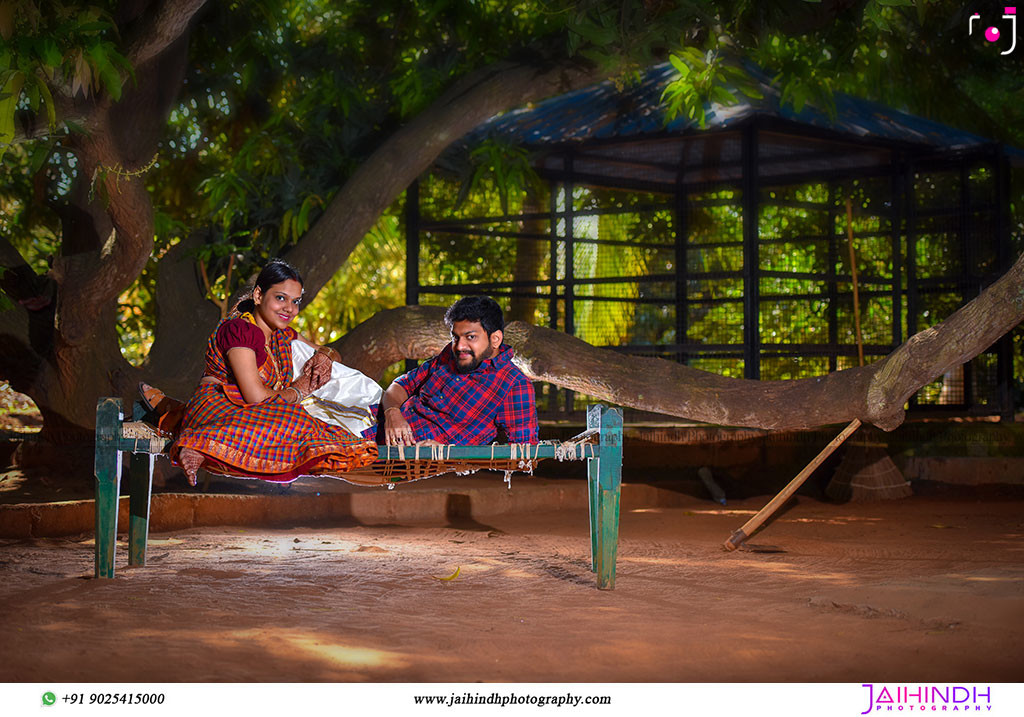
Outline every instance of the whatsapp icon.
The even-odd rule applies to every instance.
[[[45,692],[42,696],[42,703],[47,706],[54,705],[57,699],[54,693],[50,692]]]

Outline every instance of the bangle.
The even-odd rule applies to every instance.
[[[299,389],[292,385],[288,385],[285,390],[290,389],[294,391],[296,396],[295,400],[290,403],[297,404],[301,402],[304,397]]]
[[[384,410],[384,411],[385,416],[387,412],[391,410],[399,410],[400,412],[400,406],[393,406],[389,407]]]

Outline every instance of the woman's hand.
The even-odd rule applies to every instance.
[[[299,403],[303,399],[309,396],[316,389],[308,372],[304,369],[300,376],[290,383],[288,388],[299,392],[294,402],[291,398],[292,392],[286,389],[286,400],[291,403]]]
[[[304,364],[301,371],[301,375],[309,378],[308,379],[313,392],[327,383],[331,379],[333,362],[326,354],[317,352],[313,354],[311,358]]]
[[[333,362],[337,362],[341,363],[341,356],[336,350],[328,346],[321,346],[316,349],[316,353],[323,354]]]

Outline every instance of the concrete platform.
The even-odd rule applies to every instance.
[[[395,489],[359,487],[333,481],[330,489],[313,492],[306,490],[280,495],[251,495],[187,493],[156,493],[152,497],[150,531],[157,532],[212,526],[282,526],[287,525],[435,523],[439,526],[483,520],[503,514],[587,508],[588,489],[586,480],[513,477],[511,490],[500,475],[490,474],[477,477],[440,478],[402,486]],[[82,534],[94,532],[95,500],[75,500],[59,502],[0,505],[0,538],[28,539]],[[675,507],[689,497],[675,491],[643,484],[622,484],[621,510],[649,507]],[[120,498],[118,532],[128,531],[128,497]]]

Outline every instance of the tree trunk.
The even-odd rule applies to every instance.
[[[321,217],[284,258],[303,271],[307,296],[314,296],[336,272],[382,214],[407,187],[433,164],[439,155],[454,141],[500,112],[555,94],[591,84],[603,76],[601,72],[571,63],[543,69],[521,63],[501,62],[472,73],[458,81],[426,110],[396,132],[363,162],[330,203]]]
[[[1024,254],[1005,275],[945,321],[916,334],[881,361],[819,377],[787,381],[758,381],[728,378],[661,359],[629,356],[595,347],[566,334],[520,322],[507,324],[504,340],[516,350],[515,363],[533,380],[545,381],[626,407],[722,425],[776,429],[803,429],[859,419],[890,431],[903,423],[905,402],[918,390],[952,368],[977,356],[1024,319]],[[386,367],[403,358],[424,358],[435,354],[447,340],[441,307],[407,307],[377,314],[334,344],[345,362],[378,379]]]
[[[62,223],[62,248],[45,280],[36,276],[8,243],[1,247],[0,261],[18,268],[14,279],[5,280],[3,289],[22,305],[0,315],[0,339],[5,344],[0,370],[16,389],[30,396],[44,415],[43,439],[58,443],[91,439],[98,395],[133,396],[140,373],[121,356],[116,328],[117,298],[137,279],[151,255],[153,244],[153,207],[141,170],[154,156],[160,139],[164,136],[168,114],[180,89],[186,64],[188,27],[205,0],[183,0],[170,3],[134,3],[130,15],[121,18],[135,32],[128,55],[135,64],[135,79],[125,83],[121,99],[115,104],[104,94],[86,98],[72,95],[59,85],[54,86],[55,101],[64,116],[80,118],[86,133],[69,135],[67,146],[77,159],[77,173],[66,203],[54,208]]]
[[[514,281],[535,281],[542,276],[545,261],[549,259],[544,242],[527,238],[517,238],[516,243],[516,256],[512,277]],[[538,311],[545,298],[538,295],[534,297],[513,296],[510,300],[510,308],[506,318],[509,321],[522,321],[536,324]],[[523,208],[523,214],[546,213],[549,200],[549,193],[534,187],[528,187],[525,192]],[[520,222],[520,231],[530,234],[543,235],[552,233],[547,220],[535,219]],[[517,288],[512,291],[526,291],[526,289]]]
[[[164,254],[158,266],[155,302],[157,307],[155,338],[143,370],[147,380],[171,395],[187,398],[194,389],[204,370],[204,360],[207,340],[220,318],[218,307],[205,298],[205,290],[199,275],[196,262],[189,252],[204,242],[202,233],[194,232]]]
[[[197,287],[192,265],[180,244],[161,262],[158,279],[158,327],[152,351],[141,372],[131,367],[118,353],[113,312],[117,298],[138,277],[150,256],[153,242],[153,208],[142,177],[128,177],[114,169],[137,170],[152,158],[182,77],[186,54],[187,24],[204,2],[189,0],[173,4],[159,4],[138,38],[150,37],[151,48],[141,39],[133,42],[130,55],[137,61],[137,84],[126,85],[124,97],[115,105],[104,99],[61,103],[70,116],[83,117],[90,133],[74,141],[80,169],[70,204],[61,208],[65,242],[49,277],[56,283],[56,309],[48,351],[35,352],[33,361],[5,361],[4,375],[35,401],[48,419],[43,431],[91,431],[96,396],[109,394],[131,396],[141,375],[183,397],[191,392],[201,371],[206,339],[216,323],[216,313]],[[511,106],[590,83],[599,76],[593,69],[567,65],[544,69],[508,62],[487,67],[458,81],[434,105],[385,141],[343,186],[322,217],[287,256],[306,276],[306,296],[312,299],[348,257],[382,213],[436,158],[450,143],[486,119]],[[94,171],[103,180],[97,193],[91,185]],[[30,345],[25,331],[19,342],[23,350]]]

